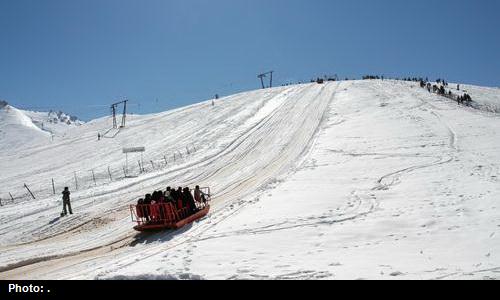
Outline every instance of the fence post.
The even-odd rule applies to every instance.
[[[54,179],[52,177],[52,182],[53,194],[55,195],[56,194],[55,189]]]
[[[9,194],[11,198],[12,202],[14,202],[14,198],[10,192],[9,193]]]
[[[164,154],[163,158],[164,156],[165,164],[168,165],[168,162],[166,157]]]
[[[110,167],[108,165],[108,172],[110,179],[111,182],[112,180],[112,176],[110,171]]]
[[[173,157],[174,159],[174,163],[176,160],[176,153],[175,152]]]
[[[95,186],[97,185],[96,182],[94,171],[92,168],[92,173],[93,179]]]
[[[0,198],[0,206],[3,206],[2,202],[2,198]]]
[[[187,155],[190,155],[190,152],[188,146],[186,146],[186,151]]]
[[[25,182],[24,185],[24,186],[28,191],[32,197],[33,199],[37,199],[35,197],[26,184]]]
[[[142,173],[142,169],[140,161],[138,161],[139,168],[140,172],[141,175]]]
[[[154,164],[152,160],[150,162],[152,166],[153,171],[154,169]]]
[[[122,167],[123,169],[125,179],[127,176],[127,174],[125,166]]]
[[[75,185],[77,191],[78,189],[78,185],[76,171],[74,173]]]

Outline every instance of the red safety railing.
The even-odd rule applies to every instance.
[[[170,202],[168,203],[161,203],[138,205],[130,205],[131,217],[132,221],[137,223],[140,226],[161,226],[168,227],[191,216],[191,210],[187,207],[178,207]],[[208,203],[211,199],[210,188],[206,187],[207,188],[200,188],[200,194],[195,193],[194,197],[196,208],[199,211],[207,207]],[[174,202],[177,204],[178,200]]]

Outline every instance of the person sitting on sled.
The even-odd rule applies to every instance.
[[[188,187],[185,187],[183,190],[183,198],[185,202],[185,207],[187,207],[189,212],[192,214],[196,213],[197,212],[197,208],[195,202],[195,201]]]

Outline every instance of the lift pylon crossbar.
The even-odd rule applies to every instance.
[[[263,79],[267,77],[267,75],[270,75],[270,80],[269,87],[272,88],[273,79],[273,75],[274,71],[270,71],[265,73],[260,74],[257,76],[261,81],[262,88],[264,89],[266,88]]]
[[[123,112],[121,124],[120,128],[124,128],[126,124],[126,109],[128,100],[124,100],[113,104],[111,106],[111,110],[113,121],[113,128],[117,128],[116,113],[116,111],[119,105],[123,104]]]

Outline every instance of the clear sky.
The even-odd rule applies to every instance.
[[[42,110],[60,109],[86,120],[108,114],[110,104],[116,100],[130,99],[133,113],[157,112],[212,98],[215,94],[226,95],[239,91],[260,88],[257,73],[274,69],[276,85],[289,81],[309,80],[314,76],[336,73],[341,77],[359,77],[365,74],[381,74],[388,76],[422,75],[431,78],[443,77],[451,81],[500,87],[500,0],[422,0],[418,1],[384,0],[157,0],[0,0],[0,98],[17,107]]]

